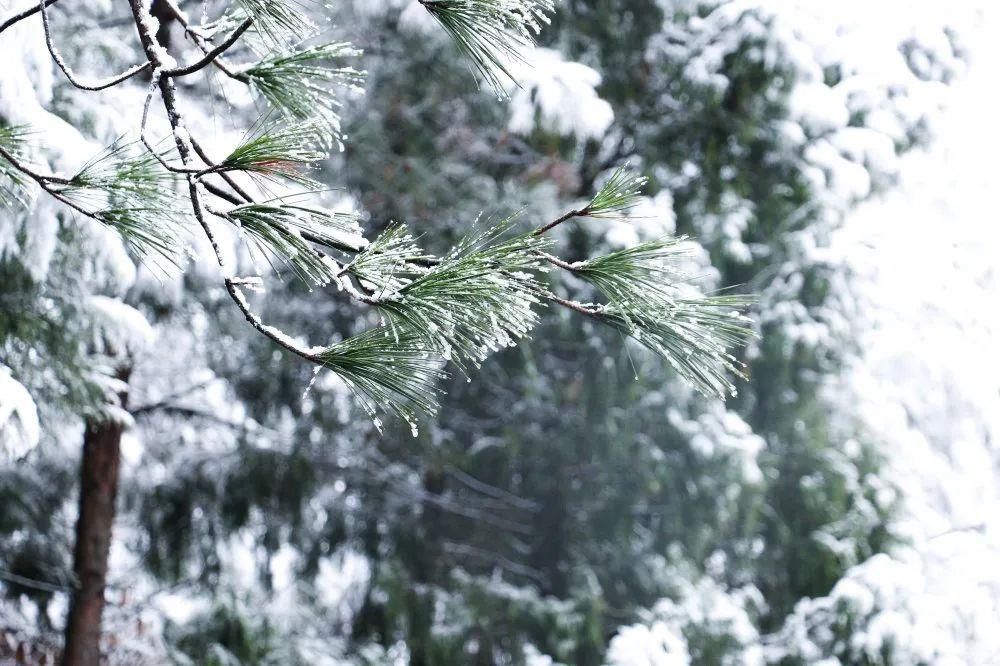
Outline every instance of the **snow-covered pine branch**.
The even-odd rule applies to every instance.
[[[68,178],[37,172],[18,157],[28,136],[21,128],[0,131],[3,184],[9,193],[30,180],[71,209],[116,230],[141,258],[163,258],[178,264],[189,222],[197,221],[215,250],[218,262],[228,272],[212,221],[230,223],[254,251],[277,271],[287,268],[313,288],[333,283],[359,306],[358,318],[381,321],[366,334],[327,346],[312,347],[260,320],[246,300],[239,277],[226,276],[226,290],[252,326],[279,346],[339,375],[353,387],[369,411],[388,410],[413,421],[417,412],[436,410],[433,386],[448,361],[464,371],[528,335],[539,321],[539,311],[553,302],[610,324],[654,351],[702,391],[722,395],[733,391],[729,375],[740,373],[730,351],[749,335],[746,322],[733,312],[743,300],[688,294],[668,266],[678,245],[672,238],[572,264],[550,253],[556,242],[545,233],[574,218],[616,219],[635,205],[646,179],[624,166],[615,170],[587,204],[527,233],[515,218],[462,239],[445,256],[435,257],[421,249],[402,225],[393,226],[368,244],[356,220],[315,203],[325,186],[317,181],[318,166],[341,141],[338,90],[359,86],[364,75],[349,64],[358,53],[344,42],[311,43],[320,31],[300,4],[283,0],[236,0],[220,18],[196,24],[173,3],[167,4],[204,55],[180,67],[157,35],[157,24],[142,0],[129,0],[146,61],[136,67],[153,70],[141,125],[142,143],[118,140]],[[550,16],[552,0],[420,0],[490,86],[501,92]],[[253,123],[224,158],[214,162],[188,128],[174,79],[199,75],[213,64],[273,108]],[[609,302],[592,307],[555,296],[544,282],[553,265],[592,284]],[[161,151],[147,137],[147,115],[156,96],[166,113],[175,150]],[[223,58],[234,53],[255,58],[246,65],[234,65]],[[45,32],[53,57],[59,54],[47,25]]]
[[[549,16],[554,7],[554,0],[419,0],[451,36],[460,50],[467,56],[478,73],[500,97],[507,97],[506,84],[517,80],[512,70],[514,63],[525,63],[525,51],[533,46],[535,38],[549,21]]]

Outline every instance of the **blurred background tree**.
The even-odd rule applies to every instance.
[[[442,30],[414,2],[357,0],[331,7],[332,31],[364,50],[365,91],[344,101],[345,151],[325,165],[324,182],[343,183],[342,206],[361,211],[370,232],[404,220],[432,252],[445,252],[479,216],[546,221],[585,201],[626,161],[650,179],[647,198],[623,220],[584,220],[555,229],[560,249],[570,262],[676,232],[694,238],[686,266],[707,291],[730,287],[761,295],[754,314],[762,337],[743,352],[750,380],[724,404],[699,394],[639,346],[553,310],[525,344],[506,350],[477,368],[471,384],[461,375],[445,382],[441,413],[412,436],[406,424],[389,424],[381,436],[334,374],[318,374],[247,332],[245,322],[220,299],[208,274],[197,267],[178,279],[155,278],[141,268],[124,300],[144,314],[169,349],[134,368],[133,431],[112,573],[123,594],[111,612],[129,646],[186,663],[640,664],[811,663],[832,655],[853,663],[896,663],[888,644],[874,657],[841,653],[834,641],[809,654],[795,631],[831,625],[848,640],[857,610],[842,603],[830,618],[796,604],[829,594],[849,569],[892,546],[895,496],[883,478],[878,450],[838,388],[841,369],[854,354],[857,312],[849,273],[829,242],[848,210],[893,184],[899,156],[927,139],[925,109],[962,65],[951,33],[885,29],[864,53],[852,51],[850,26],[824,25],[799,4],[649,0],[564,0],[506,104],[476,81]],[[31,467],[9,465],[0,488],[59,519],[43,522],[35,509],[3,515],[0,548],[9,632],[35,636],[59,622],[72,502],[51,492],[71,479],[75,460],[48,443],[30,453]],[[291,282],[274,285],[262,301],[263,316],[311,339],[357,332],[357,318],[336,299]],[[58,115],[90,122],[96,139],[111,137],[118,116],[108,106],[80,106],[74,93],[55,86],[52,102]],[[206,96],[202,126],[228,129],[226,113],[250,114],[253,105],[236,95],[214,98],[195,86],[185,94]],[[51,438],[71,418],[52,416],[41,374],[17,378],[35,398]],[[31,290],[63,278],[60,268],[5,289],[3,297],[38,302]],[[61,368],[67,346],[15,343]],[[8,251],[4,271],[29,270],[32,262]],[[557,291],[585,288],[573,276],[555,279]],[[175,43],[185,39],[180,26],[166,22]],[[27,362],[5,355],[3,365],[16,370]],[[55,585],[21,586],[13,576]],[[109,43],[103,53],[128,61]]]

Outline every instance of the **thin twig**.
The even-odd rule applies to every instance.
[[[573,210],[569,211],[555,220],[536,230],[531,234],[534,236],[539,236],[556,227],[566,221],[573,218],[586,216],[589,213],[588,208]]]
[[[203,43],[210,40],[208,40],[195,29],[191,26],[187,16],[172,0],[165,0],[165,4],[184,29],[185,33],[191,35],[196,46],[206,54],[211,50]],[[211,61],[218,69],[231,78],[246,83],[246,77],[232,70],[224,60],[220,56],[215,58]]]
[[[0,24],[0,33],[17,23],[39,12],[41,8],[40,5],[36,5],[15,14]],[[45,6],[50,6],[59,0],[45,0]]]
[[[96,82],[86,82],[77,78],[56,47],[52,38],[46,7],[50,3],[46,0],[39,0],[39,10],[41,14],[46,43],[51,56],[59,68],[73,85],[81,89],[91,91],[98,91],[115,86],[149,67],[150,61],[133,66],[121,74]]]
[[[561,298],[553,294],[547,294],[546,299],[585,315],[596,317],[600,316],[603,312],[603,307],[599,305],[587,305],[579,302]]]
[[[202,58],[195,62],[185,66],[163,71],[163,76],[174,77],[185,76],[199,71],[212,63],[226,51],[233,46],[238,39],[252,26],[253,19],[245,19],[230,35],[227,39],[217,46],[206,52]]]

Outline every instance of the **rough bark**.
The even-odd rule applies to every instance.
[[[79,507],[74,554],[74,570],[76,585],[67,620],[65,645],[62,664],[66,666],[98,666],[101,662],[101,628],[104,606],[109,553],[115,510],[121,454],[120,443],[125,426],[119,419],[89,419],[86,424],[81,461]],[[128,372],[122,370],[117,378],[127,382]],[[127,393],[119,396],[122,409],[126,406]]]

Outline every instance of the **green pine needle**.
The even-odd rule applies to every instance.
[[[185,244],[181,242],[180,233],[184,218],[177,212],[185,209],[178,194],[176,176],[162,167],[153,155],[138,143],[119,138],[87,162],[66,184],[58,186],[57,194],[92,211],[93,216],[118,232],[129,247],[143,259],[161,259],[174,266],[179,266]]]
[[[286,180],[315,189],[320,187],[306,172],[327,156],[321,148],[322,129],[313,121],[291,124],[260,124],[249,132],[242,143],[233,150],[216,168],[221,171],[240,171],[274,181]]]
[[[573,273],[594,285],[618,308],[624,312],[642,311],[652,303],[658,305],[668,305],[673,301],[675,285],[688,279],[676,267],[677,261],[690,255],[686,237],[667,237],[623,249],[573,265]]]
[[[627,163],[617,169],[582,212],[587,216],[597,218],[614,218],[620,216],[637,205],[641,199],[641,191],[647,183],[648,179],[632,171]]]
[[[253,19],[253,28],[269,47],[279,47],[294,41],[298,41],[316,32],[316,27],[296,5],[300,4],[296,0],[238,0],[238,7]]]
[[[438,382],[444,377],[439,360],[425,344],[421,336],[399,328],[392,331],[385,327],[379,327],[331,346],[315,356],[317,361],[343,378],[355,393],[368,413],[374,416],[379,409],[391,411],[413,425],[418,412],[432,417],[437,411]]]
[[[350,274],[370,286],[372,291],[379,294],[394,293],[414,277],[426,271],[428,263],[434,257],[423,252],[403,224],[393,224],[381,234],[345,267]]]
[[[638,317],[634,311],[626,313],[610,305],[599,315],[604,322],[626,334],[669,363],[679,375],[702,393],[723,398],[736,395],[737,389],[729,377],[736,376],[745,378],[742,366],[727,350],[743,345],[753,334],[748,318],[740,313],[752,300],[745,297],[733,296],[716,296],[712,297],[675,299],[669,308],[654,308]]]
[[[70,183],[61,190],[61,194],[85,202],[99,192],[117,202],[131,204],[142,207],[152,207],[174,203],[177,197],[175,175],[163,168],[153,155],[137,142],[132,142],[119,138],[89,161],[70,179]]]
[[[513,63],[525,61],[524,53],[533,43],[542,26],[550,21],[549,15],[553,10],[553,0],[420,0],[421,4],[433,15],[453,39],[458,47],[470,60],[473,66],[499,96],[506,95],[505,82],[517,83],[510,68]]]
[[[96,211],[94,216],[117,232],[136,255],[145,260],[152,260],[162,266],[161,260],[176,268],[180,267],[184,245],[178,234],[175,221],[164,215],[163,209],[157,208],[116,208],[112,207]]]
[[[316,118],[332,142],[342,145],[339,111],[341,104],[336,98],[332,89],[332,85],[358,86],[364,81],[364,73],[348,66],[336,65],[336,61],[360,55],[360,51],[353,49],[348,43],[329,43],[310,47],[288,53],[279,53],[269,56],[242,72],[250,84],[275,108],[295,120],[302,121]]]
[[[23,205],[26,192],[27,178],[11,164],[0,156],[0,207],[16,203]],[[31,132],[26,126],[0,126],[0,146],[14,157],[18,159],[23,159],[23,152]]]
[[[544,290],[533,273],[541,267],[540,250],[547,247],[547,241],[530,235],[503,238],[510,227],[509,219],[482,234],[466,239],[436,265],[428,269],[392,293],[377,295],[377,306],[389,319],[392,327],[419,332],[430,346],[442,356],[464,370],[466,361],[478,366],[490,354],[513,345],[539,322],[534,307],[539,304]]]
[[[299,278],[310,284],[318,286],[326,285],[336,278],[339,268],[337,264],[317,251],[305,236],[332,247],[340,247],[343,243],[338,234],[353,230],[356,225],[345,225],[337,214],[300,206],[278,204],[247,204],[230,209],[225,216],[238,225],[246,238],[274,267],[274,259],[286,265],[294,271]]]
[[[608,298],[609,302],[599,313],[601,320],[630,336],[665,360],[684,378],[704,393],[724,396],[735,391],[729,375],[742,376],[741,368],[729,350],[741,345],[752,336],[748,319],[739,313],[751,300],[741,296],[691,297],[682,286],[690,279],[673,265],[686,254],[683,238],[667,238],[624,249],[574,265],[573,273],[592,284]]]

